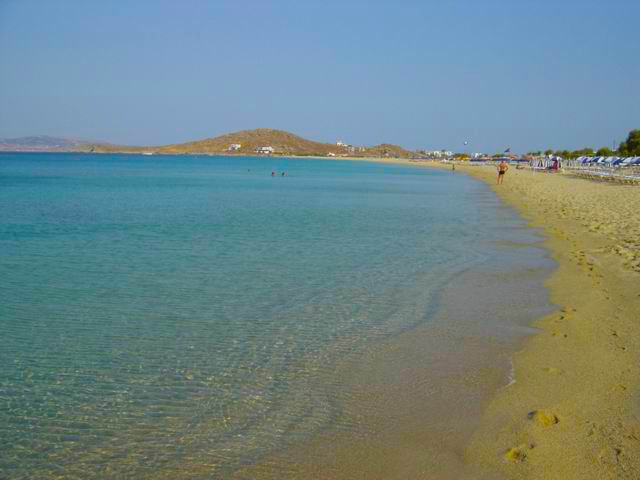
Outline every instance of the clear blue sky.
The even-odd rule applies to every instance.
[[[462,152],[464,140],[470,140],[468,151],[498,151],[510,146],[517,150],[610,146],[640,124],[640,0],[553,0],[382,1],[220,0],[216,1],[122,0],[0,0],[0,137],[44,134],[104,140],[117,143],[152,144],[181,142],[254,127],[282,128],[312,139],[331,142],[340,139],[356,144],[395,143],[411,148],[447,148]]]

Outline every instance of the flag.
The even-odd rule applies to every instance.
[[[503,152],[506,153],[510,153],[511,149],[510,147],[508,148]]]

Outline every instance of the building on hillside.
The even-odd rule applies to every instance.
[[[230,144],[227,150],[227,151],[231,151],[231,152],[240,150],[242,145],[240,144]]]
[[[331,152],[330,152],[326,155],[329,157],[335,157],[336,155],[335,153]]]
[[[256,149],[256,153],[260,154],[269,155],[273,154],[274,152],[274,148],[271,146],[261,146]]]
[[[444,150],[440,150],[430,151],[425,150],[425,155],[432,158],[448,158],[453,156],[453,152]]]
[[[355,146],[338,140],[335,145],[343,149],[347,150],[349,153],[364,152],[366,151],[366,147],[362,146]]]

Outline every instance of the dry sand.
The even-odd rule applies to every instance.
[[[534,323],[540,330],[514,358],[516,383],[501,389],[491,402],[466,454],[467,461],[482,471],[500,471],[508,478],[556,479],[640,479],[640,187],[598,183],[557,174],[510,169],[502,186],[495,185],[495,168],[463,166],[458,169],[490,183],[501,198],[517,208],[535,227],[541,227],[547,239],[545,243],[558,263],[558,269],[547,282],[558,311]]]

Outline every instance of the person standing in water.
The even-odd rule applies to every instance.
[[[499,184],[503,183],[505,173],[509,168],[509,166],[504,159],[500,163],[497,168],[498,172],[497,184]]]

